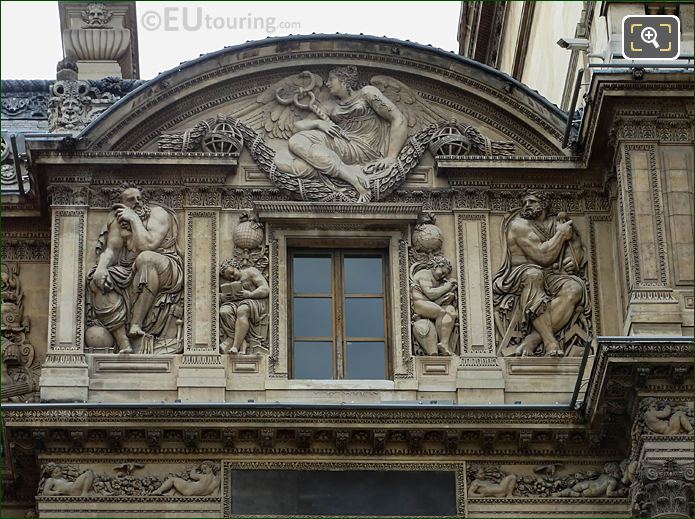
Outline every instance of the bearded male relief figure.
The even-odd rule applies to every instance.
[[[93,319],[112,335],[119,353],[179,353],[181,349],[183,258],[177,244],[178,230],[178,219],[173,211],[163,206],[147,202],[138,187],[126,187],[120,195],[119,202],[115,204],[97,240],[97,264],[89,274]],[[94,327],[87,330],[87,343],[95,340]],[[103,330],[97,340],[108,340]]]

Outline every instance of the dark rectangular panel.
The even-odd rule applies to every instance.
[[[346,379],[386,379],[386,354],[383,342],[363,341],[364,342],[348,341],[346,351]]]
[[[293,261],[293,293],[332,294],[332,259],[330,255],[323,255],[312,257],[294,256]]]
[[[293,362],[295,379],[334,379],[333,362],[333,343],[320,341],[295,341]]]
[[[355,471],[231,470],[231,514],[248,515],[290,515],[309,516],[326,515],[347,516],[456,516],[456,484],[455,471]]]

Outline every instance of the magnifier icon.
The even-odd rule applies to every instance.
[[[640,34],[640,36],[644,43],[651,44],[657,49],[660,47],[656,39],[657,37],[657,31],[652,27],[648,26],[643,28]]]

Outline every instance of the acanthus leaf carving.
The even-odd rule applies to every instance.
[[[631,508],[633,517],[693,517],[693,469],[692,460],[686,464],[681,464],[672,458],[660,461],[642,463],[631,489]]]

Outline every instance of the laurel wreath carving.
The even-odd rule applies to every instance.
[[[166,152],[217,152],[238,155],[242,147],[246,147],[254,161],[276,186],[299,196],[303,201],[337,202],[355,202],[358,198],[358,193],[353,187],[338,180],[326,178],[319,174],[311,178],[301,178],[278,171],[274,160],[275,152],[265,141],[262,135],[243,122],[231,116],[220,115],[216,118],[200,122],[182,133],[163,134],[159,140],[159,150]],[[476,128],[456,122],[443,121],[425,127],[409,137],[399,153],[394,164],[382,171],[369,176],[370,181],[371,201],[377,201],[383,199],[405,180],[407,176],[420,161],[423,155],[429,149],[435,157],[450,149],[452,142],[459,142],[460,154],[489,155],[512,155],[516,146],[511,142],[493,141],[483,136]],[[218,149],[213,145],[222,143]]]

